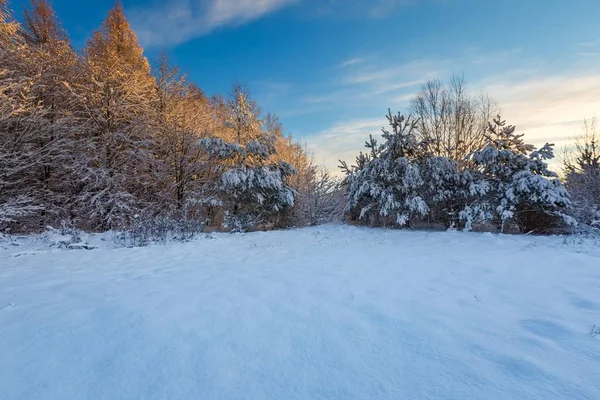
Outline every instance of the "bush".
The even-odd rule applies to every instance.
[[[165,244],[171,241],[176,241],[183,242],[191,240],[204,231],[204,223],[194,219],[165,217],[148,215],[143,216],[137,215],[129,225],[124,227],[115,234],[115,242],[120,245],[128,247],[141,247],[156,244]]]

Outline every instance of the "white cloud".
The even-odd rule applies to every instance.
[[[338,124],[324,131],[320,132],[315,135],[308,137],[306,141],[309,147],[314,153],[316,161],[323,164],[327,169],[333,173],[339,172],[339,159],[352,164],[359,152],[364,150],[364,144],[370,133],[379,139],[379,133],[386,122],[385,117],[380,118],[362,119],[352,120]]]
[[[311,13],[321,16],[338,16],[348,14],[358,17],[380,18],[385,16],[397,9],[429,0],[270,0],[153,0],[152,5],[138,5],[126,10],[143,46],[157,46],[176,45],[207,34],[216,29],[225,26],[238,26],[251,22],[292,4],[301,2],[307,5],[306,9]],[[348,60],[348,64],[342,66],[354,65],[364,60],[356,58]],[[448,0],[434,0],[439,2]]]
[[[319,110],[315,106],[321,106],[320,110],[343,106],[348,107],[359,107],[365,104],[374,105],[381,104],[384,109],[401,105],[407,97],[415,93],[426,80],[438,76],[434,68],[445,62],[436,62],[425,60],[418,60],[401,65],[396,65],[386,68],[383,63],[376,62],[372,63],[365,59],[352,59],[339,64],[339,66],[346,65],[344,75],[334,78],[329,84],[316,86],[317,93],[306,93],[298,97],[302,103],[312,106],[303,108],[303,114]],[[296,115],[299,113],[295,112],[287,115]]]
[[[430,2],[434,1],[439,3],[449,0],[305,0],[311,3],[312,8],[309,10],[315,17],[329,17],[334,16],[338,18],[357,17],[362,19],[366,18],[376,19],[388,16],[396,11],[405,7],[425,2]]]
[[[397,85],[399,81],[404,81],[409,77],[410,81],[421,80],[425,77],[434,75],[439,71],[449,66],[450,62],[447,60],[436,60],[420,59],[402,64],[398,64],[394,63],[389,60],[383,59],[367,66],[355,70],[345,76],[342,83],[349,85],[371,84],[380,87],[387,87],[393,85]]]
[[[575,46],[578,47],[594,47],[600,44],[600,39],[597,39],[597,40],[585,42],[576,43]]]
[[[394,97],[394,102],[400,104],[408,104],[412,98],[416,95],[416,92],[412,93],[409,93],[401,95],[395,98]]]
[[[414,4],[418,2],[418,0],[380,0],[376,1],[373,1],[371,7],[369,11],[369,16],[373,18],[378,18],[386,16],[396,8]]]
[[[140,6],[127,11],[143,45],[148,46],[158,46],[179,44],[208,33],[222,26],[233,26],[242,25],[258,19],[263,16],[281,9],[299,0],[172,0],[174,1],[157,2],[152,6],[143,8]]]
[[[511,124],[516,125],[518,131],[524,133],[526,138],[531,142],[537,145],[541,145],[547,141],[556,143],[558,152],[580,130],[583,120],[600,113],[600,74],[588,73],[589,74],[557,75],[511,83],[501,82],[486,86],[485,90],[498,100],[503,112],[503,117]]]
[[[341,67],[347,67],[353,65],[359,64],[364,62],[365,60],[362,58],[353,58],[345,61],[341,64]]]
[[[487,92],[497,100],[502,110],[502,117],[510,124],[515,125],[519,133],[524,133],[527,141],[539,147],[547,142],[554,143],[557,157],[553,163],[557,167],[559,162],[558,158],[564,148],[581,129],[583,120],[600,114],[600,73],[571,71],[568,75],[545,75],[532,68],[526,73],[522,70],[513,70],[480,82],[470,82],[473,90]],[[332,127],[316,134],[307,140],[318,161],[323,162],[331,171],[336,172],[339,158],[352,163],[359,151],[364,150],[364,143],[370,133],[379,139],[380,128],[387,124],[384,117],[371,119],[360,119],[336,124]],[[413,93],[406,93],[395,97],[392,102],[397,105],[406,105]]]

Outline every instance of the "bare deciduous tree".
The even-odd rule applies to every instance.
[[[592,225],[600,226],[600,133],[597,129],[597,121],[595,117],[584,121],[583,128],[583,133],[575,139],[572,147],[565,150],[563,161],[563,170],[567,187],[572,196],[575,214],[581,222]]]
[[[428,81],[412,101],[410,107],[410,114],[418,120],[417,131],[420,138],[429,144],[429,151],[435,155],[447,157],[459,161],[459,167],[464,166],[466,156],[485,143],[485,135],[488,123],[497,113],[495,102],[486,95],[473,95],[468,91],[464,77],[454,74],[447,85],[439,79]]]

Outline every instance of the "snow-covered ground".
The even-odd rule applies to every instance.
[[[600,336],[593,336],[592,325],[600,326],[600,246],[556,237],[500,236],[473,233],[389,231],[342,226],[327,226],[300,230],[240,235],[217,234],[191,242],[143,248],[117,248],[95,236],[96,250],[47,249],[46,242],[29,238],[0,243],[0,399],[29,399],[537,399],[600,399]]]

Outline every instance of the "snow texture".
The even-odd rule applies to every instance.
[[[142,248],[115,248],[108,235],[73,238],[55,233],[45,237],[5,238],[0,241],[0,399],[498,399],[600,399],[600,336],[594,334],[600,325],[600,249],[597,244],[555,237],[511,236],[472,233],[391,231],[341,226],[327,226],[300,230],[245,234],[213,234],[192,242]],[[68,243],[83,240],[91,250],[73,250],[48,243]]]

